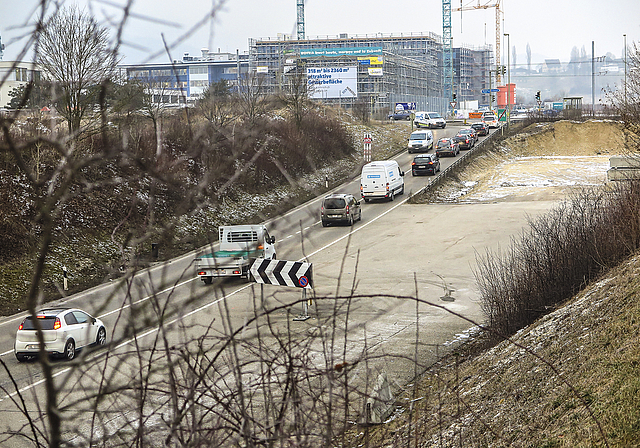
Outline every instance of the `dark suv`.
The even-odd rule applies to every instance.
[[[356,221],[361,219],[361,210],[360,203],[352,194],[332,194],[324,198],[321,207],[321,219],[323,227],[325,227],[330,223],[336,222],[341,223],[345,223],[351,226]]]
[[[469,133],[465,133],[461,131],[454,137],[454,141],[458,143],[460,149],[472,149],[475,144],[475,139],[474,135]]]
[[[413,159],[412,166],[412,176],[415,176],[425,174],[429,174],[434,175],[440,171],[440,166],[439,157],[435,154],[420,154]]]
[[[482,122],[476,122],[478,123],[473,123],[471,126],[472,129],[476,130],[478,136],[487,136],[489,133],[489,126]]]

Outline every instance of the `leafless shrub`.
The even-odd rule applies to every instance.
[[[609,190],[595,189],[582,191],[558,206],[548,214],[529,221],[530,229],[514,240],[506,252],[488,253],[478,257],[476,279],[481,290],[482,307],[489,320],[489,325],[497,334],[508,335],[529,324],[569,298],[604,270],[613,266],[638,248],[640,239],[638,220],[640,209],[640,184],[636,180],[616,184]]]

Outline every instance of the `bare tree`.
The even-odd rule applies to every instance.
[[[297,128],[300,129],[302,126],[302,122],[308,110],[309,102],[309,91],[306,71],[303,65],[299,64],[296,68],[290,71],[286,75],[286,81],[285,92],[280,95],[280,99],[285,105],[292,115]]]
[[[47,78],[61,87],[62,95],[56,102],[58,111],[66,119],[70,133],[76,133],[81,129],[82,120],[95,104],[101,84],[113,76],[118,59],[116,54],[109,46],[108,29],[99,25],[93,17],[71,5],[58,11],[40,26],[39,44],[36,60]]]
[[[227,81],[223,79],[210,85],[204,92],[201,99],[198,102],[198,108],[202,114],[213,126],[220,127],[224,126],[235,118],[237,106],[232,96],[231,89]]]
[[[264,113],[267,101],[263,88],[265,80],[265,75],[261,73],[251,73],[241,79],[236,93],[241,111],[245,119],[249,122],[254,122],[260,115]]]

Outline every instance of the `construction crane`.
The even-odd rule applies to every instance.
[[[297,40],[305,40],[305,31],[304,8],[304,0],[297,0],[297,20],[296,24],[297,34]]]
[[[481,0],[476,0],[474,5],[470,2],[464,5],[462,0],[460,0],[460,7],[452,10],[455,11],[466,11],[471,10],[495,8],[496,31],[495,40],[496,78],[497,84],[501,84],[501,61],[500,57],[501,51],[501,23],[500,25],[501,13],[500,4],[501,0],[494,0],[487,2],[481,2]],[[446,0],[443,0],[443,5]]]

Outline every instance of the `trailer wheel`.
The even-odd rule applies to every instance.
[[[207,277],[203,277],[203,279],[204,283],[208,285],[212,283],[212,277],[210,276],[205,276]]]

